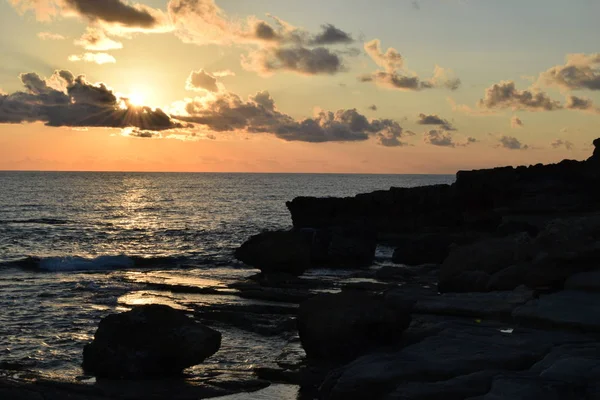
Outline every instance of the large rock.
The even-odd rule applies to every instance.
[[[376,233],[370,229],[362,229],[358,228],[350,229],[342,229],[338,228],[333,230],[331,234],[331,240],[328,247],[326,265],[336,267],[343,267],[355,268],[368,267],[373,264],[377,243]]]
[[[405,310],[389,306],[382,298],[358,292],[347,292],[339,294],[330,294],[320,295],[308,300],[300,305],[297,322],[300,339],[308,359],[333,363],[350,361],[360,355],[379,347],[392,344],[399,340],[403,331],[409,326],[411,319],[409,314]]]
[[[528,234],[524,233],[506,237],[487,239],[468,245],[454,248],[445,260],[440,270],[440,280],[439,285],[441,291],[485,291],[492,275],[504,269],[524,261],[528,256],[529,245],[531,240]],[[473,272],[480,275],[476,276],[471,276]]]
[[[448,255],[450,246],[455,242],[455,238],[449,235],[439,234],[429,234],[406,239],[396,248],[393,254],[392,261],[395,263],[408,265],[437,264],[441,264]]]
[[[306,235],[300,232],[290,231],[270,231],[253,236],[244,243],[235,251],[235,257],[244,263],[259,269],[265,273],[281,272],[296,275],[300,275],[311,266],[311,248],[310,237],[307,241]]]
[[[83,367],[86,372],[98,377],[120,379],[161,377],[178,375],[186,368],[200,363],[220,349],[221,334],[192,320],[182,312],[163,305],[146,305],[137,307],[130,311],[118,314],[112,314],[102,319],[96,332],[93,342],[84,347],[83,356]]]

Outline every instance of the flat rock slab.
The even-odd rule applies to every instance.
[[[535,399],[552,400],[563,400],[586,399],[585,394],[585,390],[571,385],[556,381],[543,379],[532,376],[498,376],[493,381],[491,390],[485,396],[473,397],[467,400],[531,400]]]
[[[532,291],[524,289],[519,289],[514,291],[479,293],[448,293],[433,297],[429,297],[418,300],[413,307],[413,312],[419,313],[430,314],[448,315],[481,318],[496,317],[510,317],[513,311],[516,307],[524,304],[533,299],[533,295]]]
[[[402,384],[393,392],[384,397],[385,400],[437,400],[441,399],[448,400],[462,400],[469,397],[486,394],[490,389],[494,376],[498,374],[498,371],[483,371],[463,376],[460,376],[446,381],[434,382],[410,382]]]
[[[586,332],[600,332],[600,293],[592,293],[577,291],[563,291],[540,297],[516,308],[512,315],[518,321],[524,323],[540,325],[553,328],[574,329]]]
[[[475,327],[469,331],[445,330],[436,335],[396,352],[372,354],[359,358],[341,369],[334,372],[328,377],[322,387],[324,398],[331,399],[353,399],[378,398],[393,391],[402,381],[440,381],[485,370],[525,370],[542,358],[551,349],[551,344],[543,340],[537,340],[535,335],[504,334],[495,329],[479,329]]]
[[[596,270],[598,271],[594,271],[579,273],[571,276],[565,283],[565,290],[574,290],[594,292],[600,292],[600,270]]]

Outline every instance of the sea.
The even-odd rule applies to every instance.
[[[453,175],[268,174],[220,173],[49,172],[11,172],[0,172],[0,366],[15,366],[50,378],[85,379],[80,366],[83,346],[91,341],[100,319],[111,313],[123,311],[140,304],[160,303],[183,309],[220,303],[227,304],[253,302],[233,295],[227,285],[258,272],[235,260],[232,252],[248,238],[264,230],[291,228],[292,222],[285,203],[297,196],[342,197],[394,187],[409,187],[454,182]],[[202,374],[209,368],[232,371],[250,371],[256,366],[272,362],[273,355],[287,345],[285,340],[223,327],[222,348],[203,365],[192,368],[187,374]],[[155,283],[216,288],[223,294],[214,295],[173,293],[149,288],[147,283]],[[375,262],[386,262],[384,248]]]

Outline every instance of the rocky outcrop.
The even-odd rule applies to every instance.
[[[377,244],[375,231],[354,227],[335,227],[323,229],[299,229],[288,231],[274,231],[266,232],[253,236],[235,251],[235,255],[237,259],[249,265],[256,267],[266,274],[283,273],[298,275],[302,274],[306,269],[318,267],[343,268],[360,268],[370,266],[373,262]]]
[[[409,326],[411,319],[407,311],[390,306],[383,298],[359,292],[344,292],[340,294],[330,294],[320,295],[308,300],[300,305],[297,322],[300,339],[303,347],[309,360],[331,363],[346,362],[377,348],[395,343],[400,340],[402,332]]]
[[[311,248],[310,241],[305,236],[298,232],[290,231],[271,231],[261,233],[251,237],[236,250],[235,255],[237,259],[266,273],[272,273],[274,272],[298,275],[302,273],[310,267],[311,257]]]
[[[526,233],[498,238],[486,239],[467,246],[454,247],[440,268],[439,287],[442,292],[461,292],[503,290],[511,290],[520,285],[526,285],[534,289],[559,290],[572,275],[594,270],[600,267],[600,214],[593,213],[585,216],[552,219],[533,239]]]
[[[163,305],[148,305],[137,307],[130,311],[118,314],[112,314],[101,320],[93,341],[84,347],[83,356],[83,369],[88,373],[102,378],[123,379],[132,379],[176,376],[186,368],[201,363],[220,349],[221,334],[192,320],[182,312]]]
[[[295,228],[319,228],[349,226],[367,226],[377,231],[381,236],[419,232],[445,232],[454,230],[475,229],[493,232],[517,233],[522,230],[534,235],[537,229],[533,224],[508,222],[506,217],[527,215],[540,216],[549,215],[554,216],[566,213],[600,211],[600,151],[597,146],[593,156],[584,161],[565,160],[557,164],[499,168],[457,172],[455,184],[408,188],[397,188],[344,198],[322,198],[300,197],[287,203]],[[593,145],[600,146],[600,140],[596,140]]]

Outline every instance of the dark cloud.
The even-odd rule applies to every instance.
[[[572,54],[567,57],[567,61],[565,65],[555,66],[542,73],[540,77],[542,81],[547,84],[557,86],[565,89],[572,90],[584,89],[591,90],[600,90],[600,53],[595,54]]]
[[[403,131],[401,127],[397,122],[387,119],[378,119],[370,120],[355,109],[339,110],[335,112],[320,111],[312,118],[297,120],[279,111],[276,107],[273,99],[268,92],[260,92],[245,101],[235,94],[230,92],[213,94],[211,98],[203,98],[188,102],[186,106],[187,115],[176,118],[189,122],[204,125],[208,128],[215,131],[233,131],[237,130],[253,133],[271,133],[281,139],[288,141],[300,141],[317,143],[322,142],[341,142],[364,141],[373,136],[381,144],[387,146],[399,146]]]
[[[565,105],[565,107],[571,110],[586,110],[584,111],[594,110],[594,102],[590,99],[574,96],[567,96],[567,102]]]
[[[86,32],[81,36],[81,38],[75,41],[75,44],[83,47],[87,50],[94,51],[103,51],[114,50],[123,48],[123,44],[112,39],[108,37],[104,31],[100,29],[94,28],[88,28]]]
[[[522,144],[517,138],[509,136],[502,136],[499,140],[501,147],[511,150],[525,150],[529,148],[529,146]]]
[[[446,147],[455,147],[456,145],[450,133],[442,130],[431,130],[424,133],[424,142],[432,145]]]
[[[330,74],[334,74],[345,70],[342,59],[339,55],[324,47],[309,48],[298,46],[286,47],[266,48],[251,53],[247,56],[244,56],[242,64],[245,69],[267,75],[279,70],[290,71],[306,75]]]
[[[312,39],[311,43],[318,45],[345,44],[353,43],[354,41],[350,34],[345,32],[331,24],[327,24],[322,26],[322,32],[318,34]]]
[[[128,2],[120,0],[8,0],[20,11],[33,10],[39,20],[47,21],[56,16],[77,16],[88,20],[93,23],[102,23],[106,25],[117,26],[132,29],[150,29],[162,24],[164,15],[159,11],[141,4],[130,5]]]
[[[515,129],[523,127],[524,123],[523,122],[519,117],[515,116],[514,115],[511,119],[511,126],[514,130]]]
[[[377,39],[365,43],[364,48],[366,52],[377,65],[383,69],[366,75],[358,76],[359,82],[372,82],[384,87],[406,91],[416,91],[435,88],[446,88],[451,90],[455,90],[459,88],[461,84],[460,79],[451,77],[448,71],[438,66],[435,67],[433,77],[429,79],[424,80],[413,74],[408,74],[404,69],[404,60],[401,54],[395,48],[388,48],[384,53],[381,47],[381,42]]]
[[[565,147],[568,150],[572,150],[574,146],[572,142],[563,140],[561,139],[555,139],[551,144],[552,148],[556,149],[561,147]]]
[[[219,88],[217,84],[217,79],[212,75],[202,69],[198,71],[192,71],[187,79],[186,84],[186,89],[191,90],[205,90],[211,92],[218,92]]]
[[[139,6],[132,6],[119,0],[64,0],[65,4],[73,10],[92,21],[100,21],[134,27],[149,28],[153,27],[160,22],[146,9]]]
[[[61,70],[56,72],[50,80],[44,80],[34,73],[22,74],[21,79],[26,91],[12,93],[0,97],[0,123],[43,122],[49,126],[90,127],[105,127],[116,128],[135,127],[141,130],[149,130],[156,131],[184,127],[180,123],[176,122],[160,109],[151,109],[147,107],[134,107],[128,104],[127,99],[118,99],[114,92],[103,84],[92,84],[86,81],[84,76],[75,77],[70,71]],[[49,85],[50,81],[58,82],[64,86],[64,90],[57,89]]]
[[[442,128],[447,131],[451,131],[456,130],[448,120],[442,118],[437,115],[428,115],[421,113],[417,122],[417,124],[424,125],[438,125]]]
[[[378,107],[374,104],[368,107],[368,109],[372,111],[377,111],[378,109]]]
[[[478,102],[479,107],[487,109],[505,109],[509,108],[514,110],[539,111],[549,111],[558,110],[563,108],[559,101],[552,100],[545,92],[533,92],[529,90],[525,90],[521,91],[517,90],[513,81],[503,81],[486,89],[485,97]]]

